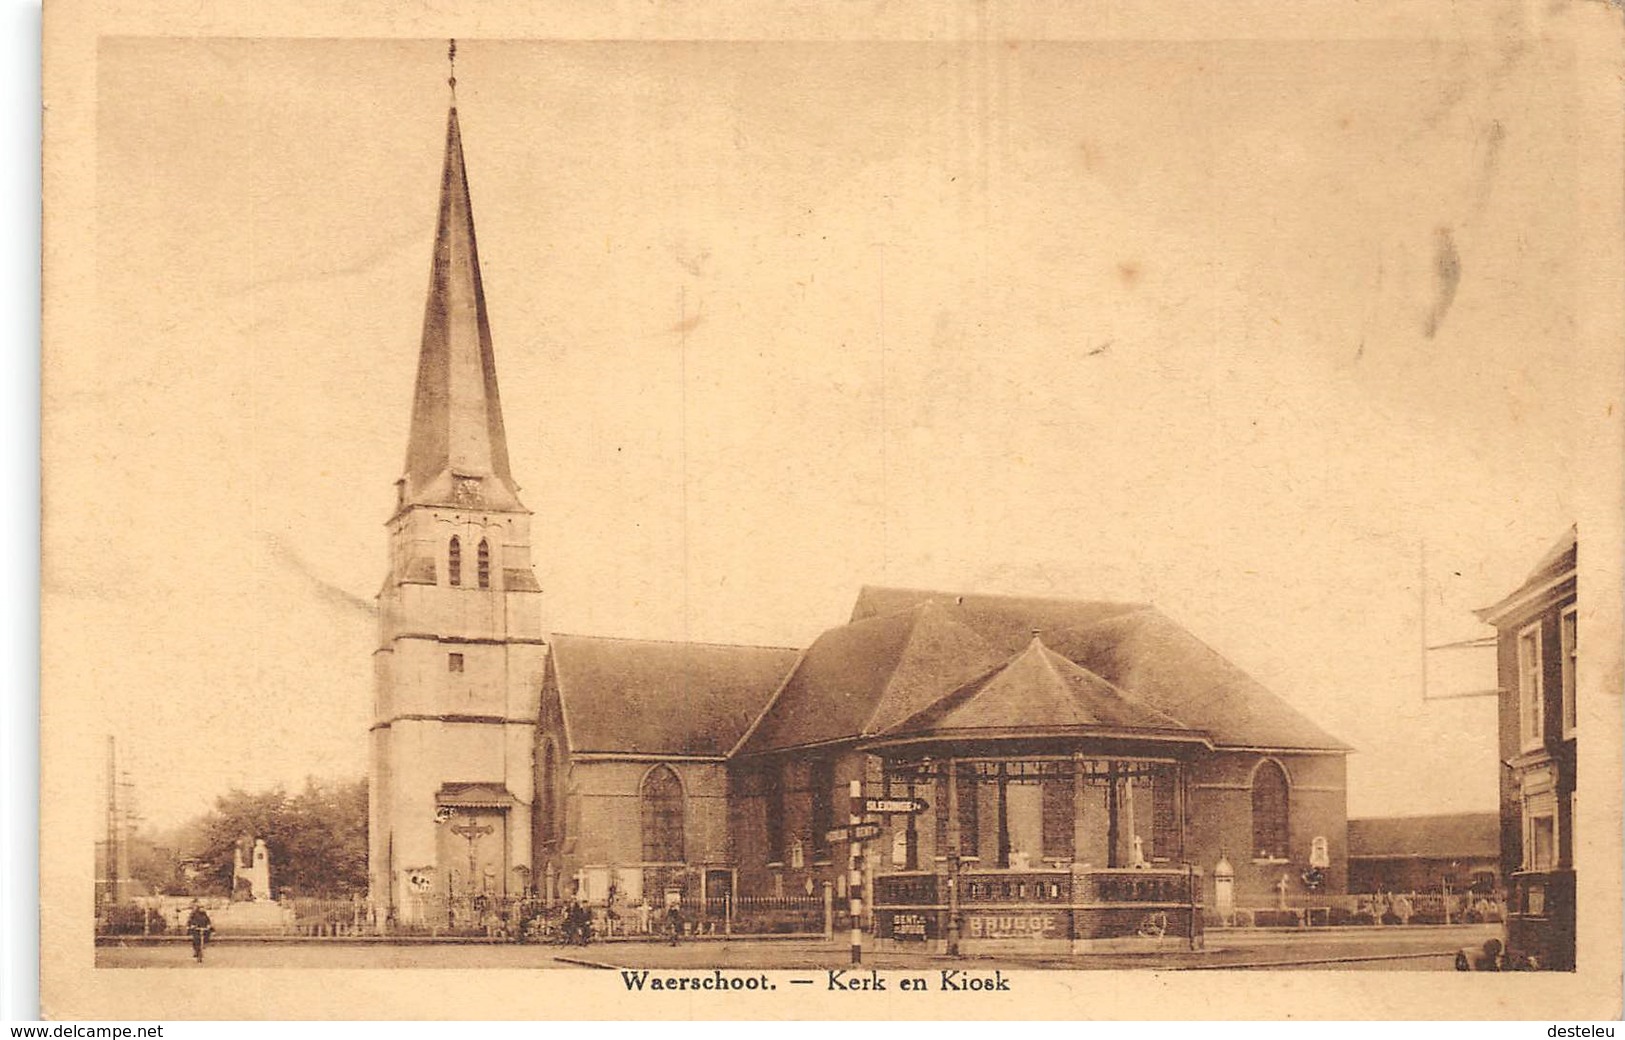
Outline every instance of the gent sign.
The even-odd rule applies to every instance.
[[[832,843],[838,843],[868,840],[879,836],[881,829],[879,824],[871,823],[865,823],[842,828],[836,828],[825,833],[825,839]]]

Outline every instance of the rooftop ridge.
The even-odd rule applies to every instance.
[[[688,640],[609,635],[600,635],[588,633],[562,632],[551,632],[548,638],[587,639],[606,641],[648,643],[681,646],[699,646],[725,648],[758,649],[794,652],[800,652],[805,648],[785,645],[753,643],[732,643],[709,640]]]

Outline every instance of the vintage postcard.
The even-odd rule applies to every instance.
[[[46,11],[42,893],[43,1014],[52,1018],[1586,1018],[1620,1014],[1621,215],[1619,10],[1604,4],[1206,6],[882,5],[866,10],[655,4],[636,15],[390,6],[197,9],[66,0]]]

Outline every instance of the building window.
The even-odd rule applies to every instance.
[[[1253,774],[1251,798],[1254,858],[1260,860],[1283,861],[1288,858],[1289,821],[1289,800],[1287,776],[1280,764],[1272,760],[1263,760]]]
[[[1562,715],[1563,735],[1565,739],[1574,737],[1577,729],[1576,681],[1577,649],[1577,609],[1571,606],[1560,614],[1560,630],[1562,681]]]
[[[1517,651],[1520,730],[1521,747],[1526,750],[1540,746],[1543,737],[1542,666],[1540,641],[1541,623],[1537,622],[1519,633]]]
[[[448,554],[448,583],[452,586],[461,586],[461,551],[460,540],[456,535],[450,539]]]
[[[1526,820],[1526,868],[1535,871],[1546,871],[1554,868],[1556,861],[1556,837],[1555,818],[1549,814],[1529,816]]]
[[[654,863],[677,863],[685,861],[684,838],[684,801],[682,785],[675,772],[667,766],[660,765],[651,770],[644,778],[640,792],[642,819],[642,852],[644,861]]]
[[[450,653],[448,656],[448,672],[460,673],[464,671],[464,655],[460,653]]]
[[[834,763],[829,760],[821,760],[813,763],[810,770],[811,781],[811,821],[813,857],[815,862],[826,862],[832,859],[832,849],[826,833],[834,827]]]
[[[490,548],[487,540],[482,539],[477,548],[477,579],[479,588],[485,589],[490,587]]]
[[[766,828],[768,863],[783,863],[785,856],[785,841],[784,818],[785,812],[784,765],[779,762],[770,762],[764,768],[764,805]]]

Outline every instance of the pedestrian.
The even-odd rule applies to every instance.
[[[674,946],[678,945],[683,929],[683,925],[680,904],[677,900],[669,900],[666,915],[666,929],[668,933],[670,945]]]
[[[203,949],[212,930],[212,922],[209,916],[198,901],[194,900],[191,905],[191,911],[186,922],[186,926],[192,941],[194,959],[201,963],[203,959]]]
[[[576,941],[577,920],[575,899],[573,897],[566,900],[562,908],[560,922],[561,940],[566,945],[574,945]]]

